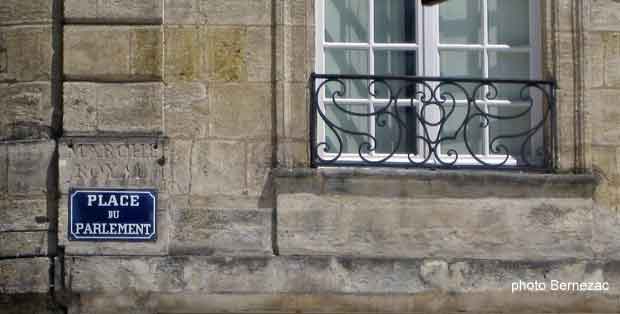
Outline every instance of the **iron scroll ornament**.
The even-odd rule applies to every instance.
[[[399,76],[313,74],[310,78],[311,97],[310,116],[311,159],[313,166],[381,166],[411,168],[464,168],[519,169],[551,171],[556,163],[557,141],[555,97],[555,82],[540,80],[493,79]],[[325,103],[340,116],[348,116],[354,119],[368,119],[372,117],[375,122],[375,129],[385,128],[388,120],[397,130],[390,144],[393,149],[377,154],[377,147],[382,146],[381,139],[369,131],[345,126],[331,114],[327,112]],[[365,113],[347,109],[345,101],[352,86],[362,83],[366,86],[362,90],[370,100],[382,98],[384,102]],[[510,100],[521,104],[516,113],[504,114],[489,112],[487,104],[506,102],[506,92],[512,92]],[[505,125],[528,117],[530,122],[527,127],[497,134],[488,131],[492,126]],[[474,141],[481,141],[471,133],[475,130],[487,132],[486,155],[494,158],[485,158],[475,147]],[[355,158],[350,158],[352,152],[345,151],[345,140],[357,138]],[[402,152],[403,143],[413,138],[419,147],[412,151]],[[460,139],[463,145],[460,150],[441,147]],[[320,127],[331,134],[329,144],[326,135],[318,139],[317,132]],[[399,109],[408,107],[410,113],[406,118]],[[457,114],[457,107],[466,114]],[[384,95],[377,98],[379,89]],[[428,113],[435,111],[432,118]]]

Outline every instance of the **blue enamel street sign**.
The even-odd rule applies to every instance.
[[[80,241],[147,241],[156,239],[156,228],[157,192],[153,190],[103,189],[71,189],[69,196],[69,231],[69,240]]]

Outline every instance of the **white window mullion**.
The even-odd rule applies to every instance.
[[[541,17],[540,2],[537,0],[530,0],[529,6],[530,6],[530,55],[530,79],[542,79],[542,57],[541,48],[542,46],[540,30]],[[532,113],[530,121],[530,127],[533,127],[537,123],[543,119],[543,96],[541,92],[537,90],[534,90],[532,96],[533,99],[538,106],[536,106],[537,110],[532,110]],[[532,137],[531,144],[531,149],[534,150],[538,147],[544,147],[544,137],[542,133]]]
[[[482,53],[483,63],[483,77],[488,79],[489,75],[489,55],[488,51],[489,41],[488,8],[488,0],[482,0],[482,15],[483,47]],[[483,132],[483,148],[484,146],[483,154],[488,157],[491,154],[490,149],[490,125],[487,125]],[[489,113],[489,108],[487,96],[489,89],[486,85],[483,91],[484,107],[483,109],[485,113]]]
[[[424,76],[426,67],[424,61],[424,57],[426,46],[426,42],[424,39],[425,30],[424,15],[423,8],[421,4],[421,0],[415,0],[416,24],[416,29],[415,44],[417,64],[416,71],[415,75],[420,76]]]
[[[439,67],[439,21],[438,23],[439,15],[438,6],[434,5],[435,6],[420,6],[420,10],[423,11],[423,39],[422,49],[424,68],[424,76],[440,76]]]
[[[315,69],[316,73],[325,73],[325,41],[324,37],[325,31],[325,1],[315,1],[315,26],[316,24],[315,33],[316,31],[315,40],[315,53],[317,61],[315,65]],[[316,143],[309,143],[314,146],[321,142],[326,142],[326,127],[324,121],[318,117],[314,117],[318,123],[316,125]],[[319,108],[316,110],[320,110],[324,113],[326,109],[323,100],[326,95],[323,88],[318,96],[317,103]],[[320,150],[316,150],[318,155],[322,156],[324,155]],[[314,86],[318,86],[321,82],[316,82]],[[316,91],[310,91],[314,93]]]
[[[374,8],[374,0],[368,0],[369,12],[368,16],[369,20],[369,30],[368,39],[369,37],[368,50],[369,74],[373,75],[375,72],[374,43],[375,43],[374,34],[374,17],[375,13]],[[376,118],[373,114],[368,117],[369,121],[369,133],[377,139],[376,130]],[[374,111],[373,105],[375,98],[373,95],[375,91],[374,85],[369,87],[368,102],[369,100],[368,107],[369,113]],[[374,151],[371,151],[371,155],[375,155],[378,144],[377,142],[370,144],[373,144]]]
[[[440,65],[439,42],[439,9],[437,5],[422,7],[424,11],[424,20],[423,24],[424,30],[423,47],[425,76],[431,76],[435,77],[440,76]],[[427,120],[432,121],[438,121],[441,117],[441,111],[435,107],[431,106],[426,113]],[[439,135],[439,126],[435,126],[433,127],[429,127],[429,136],[431,140],[436,140]],[[429,153],[427,148],[421,140],[419,146],[425,149],[422,155],[425,156]],[[429,82],[429,85],[433,88],[438,85],[436,82]],[[437,162],[433,156],[430,160]],[[439,150],[442,148],[438,147],[436,148]]]

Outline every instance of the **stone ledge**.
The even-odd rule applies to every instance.
[[[600,295],[593,296],[549,294],[515,293],[483,293],[451,294],[435,292],[416,295],[382,295],[320,294],[206,294],[190,293],[168,294],[153,293],[148,295],[135,293],[113,294],[81,294],[76,302],[80,309],[88,313],[183,314],[228,313],[330,313],[378,313],[434,313],[451,314],[474,313],[478,314],[515,313],[614,313],[618,302],[612,297]]]
[[[614,229],[616,225],[605,226],[592,219],[593,215],[598,212],[591,199],[568,198],[494,198],[462,199],[437,197],[432,199],[330,195],[317,195],[308,193],[278,194],[277,236],[279,253],[283,255],[345,255],[370,257],[445,258],[469,258],[515,260],[525,259],[548,260],[567,258],[595,258],[608,246],[613,252],[615,245],[606,243],[606,239],[615,238]]]
[[[75,257],[70,260],[68,279],[73,292],[84,296],[80,301],[92,305],[94,300],[110,294],[129,299],[134,295],[143,303],[157,306],[158,313],[205,313],[205,309],[239,311],[285,311],[298,309],[307,311],[400,312],[422,312],[429,311],[452,312],[555,312],[559,311],[580,312],[617,312],[620,308],[617,300],[620,293],[620,261],[601,262],[595,261],[562,260],[549,262],[531,261],[400,259],[371,259],[340,257],[298,257],[164,257],[160,258],[98,257]],[[605,293],[596,292],[582,293],[533,292],[511,293],[511,283],[517,280],[546,282],[548,286],[551,279],[565,282],[608,281],[611,289]],[[193,306],[206,304],[222,295],[228,296],[210,306],[198,308]],[[95,302],[101,304],[133,304],[130,302]]]
[[[282,168],[276,169],[271,173],[274,175],[278,194],[297,193],[332,194],[345,194],[386,197],[401,197],[434,198],[439,196],[449,198],[475,198],[498,197],[516,198],[529,197],[545,197],[592,198],[595,188],[600,180],[593,174],[551,174],[477,170],[442,170],[338,167],[340,168],[296,168],[292,169]]]

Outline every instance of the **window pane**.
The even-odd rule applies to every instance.
[[[367,0],[325,0],[325,42],[368,42],[368,32],[369,10]]]
[[[530,41],[529,34],[529,1],[525,0],[489,0],[488,5],[489,29],[489,43],[494,44],[505,44],[517,46],[529,46]]]
[[[414,76],[416,75],[417,55],[415,51],[375,50],[375,74],[380,75],[401,75]],[[408,84],[404,81],[387,81],[388,84],[391,89],[392,95],[386,86],[382,84],[374,84],[376,98],[385,98],[398,95],[399,98],[410,98],[415,96],[415,86]]]
[[[482,43],[482,0],[457,0],[455,1],[448,1],[439,5],[439,27],[440,43],[449,44],[478,44]]]
[[[326,115],[330,122],[342,129],[352,132],[356,132],[369,133],[369,118],[364,116],[361,117],[356,115],[344,112],[333,104],[326,104]],[[342,141],[342,153],[352,153],[357,154],[361,144],[372,141],[368,136],[354,135],[348,133],[344,131],[336,130]],[[326,125],[325,126],[326,141],[330,149],[327,153],[338,153],[340,149],[339,141],[333,130]],[[357,113],[368,113],[368,105],[364,104],[363,105],[339,104],[339,106],[346,110]],[[369,153],[364,145],[362,153]]]
[[[392,153],[407,154],[417,154],[417,141],[416,137],[417,131],[417,123],[415,113],[416,108],[411,106],[399,106],[397,111],[392,104],[388,112],[392,113],[395,117],[389,114],[382,114],[376,115],[375,122],[375,127],[377,142],[377,153],[383,153],[388,154]],[[375,105],[375,111],[379,111],[386,105]],[[399,135],[400,131],[400,143],[398,143]]]
[[[368,52],[365,50],[341,49],[326,49],[325,53],[326,73],[333,74],[369,74],[368,63]],[[347,98],[359,98],[368,99],[368,93],[367,82],[363,80],[357,80],[353,81],[349,80],[342,80],[345,83],[346,93],[338,97]],[[326,88],[327,92],[326,96],[331,97],[332,93],[336,91],[343,91],[342,86],[335,83],[329,83]]]
[[[440,72],[442,77],[459,77],[482,78],[483,74],[482,65],[483,67],[482,54],[480,51],[440,51]],[[453,96],[457,99],[467,99],[462,89],[454,86],[447,85],[441,88],[441,93],[447,93]],[[478,84],[467,84],[459,83],[467,92],[468,96],[472,96],[477,85]],[[481,88],[477,96],[480,97],[483,91]]]
[[[465,143],[465,132],[464,128],[459,129],[465,123],[466,119],[467,108],[463,106],[457,106],[452,114],[445,123],[441,135],[442,138],[452,137],[456,136],[456,139],[448,140],[441,142],[441,150],[442,154],[447,154],[450,150],[454,150],[459,154],[459,158],[465,155],[471,155]],[[482,154],[484,151],[484,137],[483,139],[484,130],[480,116],[480,112],[474,109],[471,109],[470,116],[467,120],[467,137],[469,146],[475,154]],[[454,160],[447,156],[444,161],[449,162]],[[446,115],[452,107],[446,107]]]
[[[527,106],[497,106],[489,105],[489,114],[504,117],[515,117],[508,119],[490,119],[490,146],[490,154],[502,155],[506,155],[506,149],[508,150],[508,154],[517,159],[521,159],[522,146],[526,139],[526,136],[514,137],[510,137],[522,133],[531,129],[530,123],[531,119],[531,112],[527,112]],[[531,140],[524,148],[529,162],[533,161],[530,155],[532,151]]]
[[[499,52],[489,51],[489,76],[493,78],[522,79],[530,79],[530,55],[526,52]],[[521,89],[524,84],[497,84],[498,92],[497,99],[521,99]]]
[[[375,42],[380,43],[414,43],[416,36],[416,28],[415,1],[409,0],[382,0],[380,1],[375,1],[374,24],[375,22]]]

